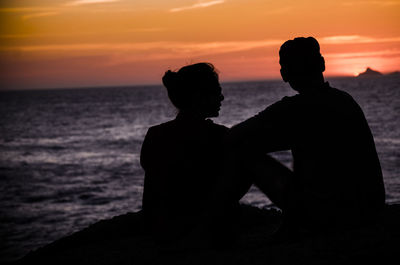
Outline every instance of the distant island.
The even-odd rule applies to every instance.
[[[364,72],[363,72],[359,74],[358,73],[358,77],[371,77],[369,76],[373,77],[380,76],[384,75],[380,72],[372,69],[368,67],[367,68]]]
[[[391,73],[385,74],[382,73],[378,71],[374,70],[369,67],[367,67],[365,71],[357,75],[359,76],[356,77],[372,77],[387,76],[400,76],[400,71],[396,71]]]
[[[400,76],[400,71],[394,71],[396,72],[392,72],[388,74],[386,75],[388,76]]]

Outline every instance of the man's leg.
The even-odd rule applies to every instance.
[[[288,200],[291,195],[290,188],[293,182],[294,176],[293,172],[288,168],[278,161],[270,156],[262,154],[263,155],[253,156],[248,163],[248,170],[250,173],[254,184],[277,206],[284,211],[287,209]]]
[[[224,162],[222,175],[218,185],[220,189],[218,201],[224,201],[228,204],[239,201],[248,191],[252,184],[254,184],[277,206],[283,210],[285,210],[287,206],[287,201],[290,194],[290,187],[293,182],[293,172],[285,166],[275,159],[268,155],[255,152],[230,152],[226,154]]]

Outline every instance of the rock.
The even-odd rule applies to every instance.
[[[383,74],[368,67],[365,71],[359,74],[358,77],[371,77],[382,76]]]
[[[281,241],[275,241],[272,236],[281,222],[281,216],[279,211],[272,209],[260,209],[249,206],[242,206],[241,210],[244,217],[239,223],[240,231],[234,243],[229,248],[193,250],[163,249],[157,248],[152,238],[145,232],[142,212],[130,213],[97,223],[87,228],[30,253],[19,261],[18,264],[136,264],[234,264],[394,264],[398,259],[398,252],[400,244],[400,205],[388,205],[381,223],[338,232],[313,235],[302,235],[295,240]]]

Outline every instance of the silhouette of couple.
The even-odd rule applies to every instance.
[[[141,155],[141,164],[145,171],[145,178],[143,198],[143,210],[149,227],[159,240],[173,241],[190,234],[203,218],[203,214],[211,211],[224,213],[225,223],[234,222],[234,215],[229,213],[253,183],[257,185],[283,213],[282,231],[293,233],[297,230],[322,231],[365,224],[375,220],[384,207],[385,193],[381,170],[372,134],[360,107],[350,95],[329,85],[324,79],[325,62],[316,39],[302,37],[286,41],[281,47],[279,52],[282,78],[299,94],[289,97],[285,97],[249,119],[230,128],[216,124],[207,118],[218,117],[223,97],[216,70],[211,63],[199,63],[183,67],[177,72],[167,71],[163,78],[163,83],[167,89],[169,98],[179,112],[176,119],[150,128],[143,143]],[[293,172],[267,154],[281,150],[291,150],[293,157]]]

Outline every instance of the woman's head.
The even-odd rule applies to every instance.
[[[211,63],[198,63],[182,67],[178,72],[167,71],[162,79],[164,85],[167,89],[170,100],[179,111],[190,112],[200,115],[205,118],[208,117],[217,117],[220,109],[221,103],[224,98],[222,94],[217,71]]]

